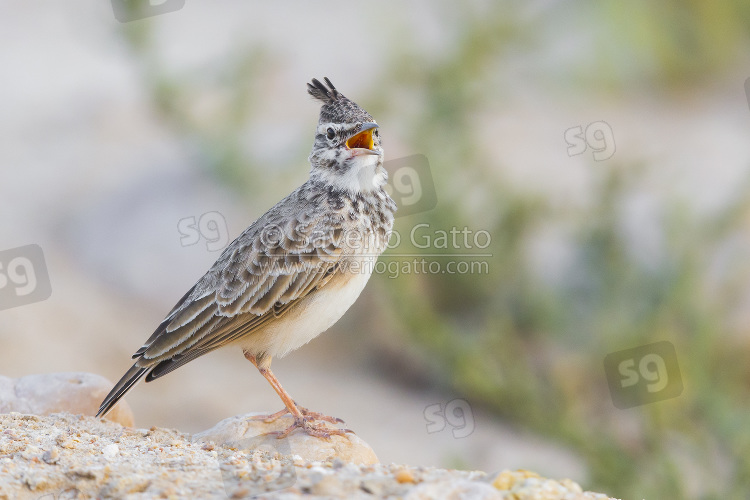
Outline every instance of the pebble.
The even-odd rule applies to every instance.
[[[103,448],[102,453],[105,457],[111,459],[118,455],[119,453],[119,448],[117,444],[112,443],[108,445]]]
[[[414,483],[416,482],[412,472],[406,469],[402,469],[395,474],[395,478],[397,482],[402,483]]]
[[[58,462],[59,456],[59,450],[55,445],[47,451],[45,451],[42,457],[43,461],[49,464],[54,464]]]

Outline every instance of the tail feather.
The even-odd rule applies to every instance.
[[[133,388],[136,384],[148,371],[151,367],[141,367],[136,364],[134,364],[119,381],[105,398],[101,405],[96,417],[104,417],[119,401],[129,390]]]
[[[186,355],[175,356],[160,362],[150,371],[145,380],[148,383],[171,372],[190,361],[205,353],[202,351],[196,351],[198,352],[193,352]]]

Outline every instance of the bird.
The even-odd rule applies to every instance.
[[[312,340],[337,322],[357,299],[373,273],[377,259],[386,248],[392,231],[396,204],[386,190],[388,175],[384,166],[384,155],[378,124],[370,114],[340,92],[326,76],[323,83],[316,79],[307,84],[307,91],[321,106],[311,154],[309,179],[256,220],[231,242],[205,274],[186,292],[142,346],[133,355],[134,363],[103,400],[96,416],[103,417],[145,376],[145,381],[150,382],[209,352],[228,345],[237,346],[270,384],[285,405],[281,411],[260,418],[269,423],[289,413],[294,421],[284,430],[271,433],[282,439],[298,428],[312,436],[326,439],[353,431],[325,425],[343,423],[341,419],[310,410],[297,404],[282,386],[271,370],[272,359],[282,357]]]

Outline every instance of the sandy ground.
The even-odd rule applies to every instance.
[[[16,414],[0,415],[0,473],[0,498],[36,499],[113,498],[264,498],[290,499],[305,498],[402,498],[409,500],[440,498],[465,498],[493,500],[607,500],[607,495],[582,491],[581,487],[570,479],[550,480],[528,471],[504,471],[498,474],[396,465],[346,463],[339,458],[312,461],[282,451],[283,446],[257,449],[240,444],[220,446],[210,442],[192,441],[189,436],[167,429],[133,429],[97,419],[60,414],[42,417]]]

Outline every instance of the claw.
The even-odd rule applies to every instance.
[[[306,408],[297,405],[297,408],[303,416],[307,418],[311,421],[320,421],[320,420],[328,422],[332,424],[342,424],[346,421],[337,417],[329,416],[318,412],[312,411]],[[291,412],[286,408],[285,408],[277,412],[269,415],[262,415],[250,417],[251,420],[260,420],[266,423],[273,423],[281,417]]]
[[[299,408],[301,412],[305,417],[309,417],[313,420],[320,420],[328,422],[334,424],[341,424],[345,423],[344,420],[336,417],[330,416],[325,415],[321,413],[308,410],[305,408]]]
[[[325,417],[327,416],[307,411],[302,418],[295,418],[293,423],[282,431],[269,431],[263,435],[274,436],[278,439],[283,439],[292,433],[295,429],[300,428],[309,435],[320,438],[328,439],[333,435],[344,435],[348,433],[354,434],[354,431],[347,429],[333,428],[326,425],[322,422],[339,423],[343,423],[343,420],[334,417],[320,418],[315,417],[318,415]],[[260,416],[250,418],[254,420],[263,420],[268,422],[268,418],[273,417],[271,422],[276,420],[285,413],[279,412],[268,417]]]
[[[341,429],[328,427],[324,424],[315,422],[305,417],[301,419],[297,419],[288,427],[283,431],[276,431],[267,433],[267,435],[275,435],[277,439],[283,439],[293,432],[295,429],[300,428],[309,435],[320,438],[328,439],[333,435],[344,435],[347,433],[354,433],[349,429]]]

